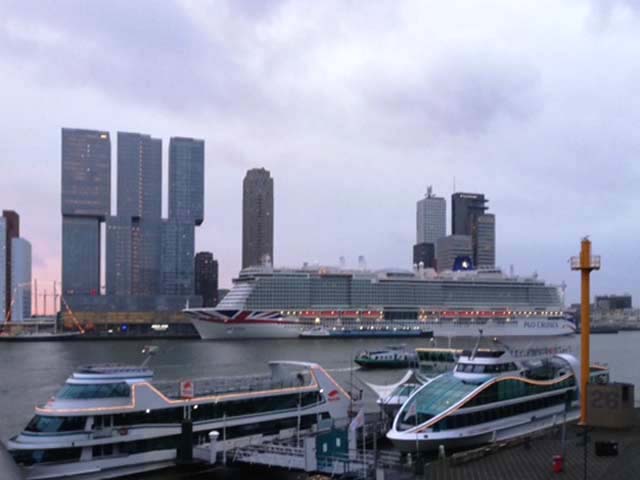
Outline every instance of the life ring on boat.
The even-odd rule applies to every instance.
[[[123,427],[119,429],[118,428],[118,433],[122,436],[124,436],[128,434],[128,429],[129,428]]]

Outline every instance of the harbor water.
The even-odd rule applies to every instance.
[[[351,361],[360,350],[380,348],[395,342],[384,339],[285,339],[279,340],[212,341],[188,340],[163,340],[151,342],[159,347],[159,353],[151,359],[150,365],[154,370],[157,379],[194,379],[213,376],[241,375],[268,371],[267,362],[271,360],[296,360],[317,362],[330,371],[340,383],[347,384],[354,377],[377,384],[393,383],[403,377],[403,370],[361,371]],[[42,403],[55,393],[72,371],[78,366],[93,363],[118,363],[139,364],[143,359],[141,351],[148,341],[92,341],[25,343],[0,343],[0,440],[5,441],[23,428],[32,416],[34,405]],[[632,383],[640,388],[640,370],[636,366],[637,345],[640,341],[640,331],[591,336],[591,361],[609,364],[612,380]],[[437,342],[417,338],[402,340],[408,349],[431,346]],[[526,345],[542,349],[550,339],[536,339],[534,345],[529,338]],[[576,348],[578,337],[565,337],[565,342]],[[143,478],[167,478],[151,474]],[[438,340],[437,346],[447,346]]]

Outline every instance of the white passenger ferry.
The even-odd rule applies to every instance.
[[[560,354],[541,361],[519,362],[504,351],[466,351],[458,359],[454,371],[442,374],[415,390],[399,411],[387,436],[396,447],[404,451],[424,451],[437,449],[441,444],[448,448],[464,448],[507,439],[536,431],[561,422],[566,409],[568,419],[575,419],[579,415],[576,378],[580,376],[579,365],[575,357],[567,354]],[[608,369],[594,365],[591,370],[592,381],[608,382]]]
[[[566,335],[575,333],[575,325],[564,313],[561,288],[547,284],[536,277],[519,277],[507,275],[498,270],[433,272],[430,268],[412,271],[390,270],[373,271],[363,270],[347,270],[330,267],[304,267],[300,269],[277,269],[270,266],[249,267],[241,271],[231,290],[215,308],[189,308],[185,310],[202,339],[294,338],[300,335],[319,338],[395,336],[476,337],[480,328],[487,337],[541,337]]]
[[[298,362],[270,362],[271,373],[267,375],[198,379],[186,383],[152,381],[153,372],[149,368],[108,365],[89,366],[81,368],[71,375],[58,393],[42,406],[36,407],[35,415],[22,432],[8,441],[8,448],[28,480],[67,477],[94,474],[107,475],[126,474],[169,466],[174,463],[184,419],[191,418],[194,446],[208,440],[209,431],[218,430],[220,442],[237,445],[258,439],[265,441],[295,431],[312,431],[322,419],[347,418],[351,400],[346,391],[318,364]]]

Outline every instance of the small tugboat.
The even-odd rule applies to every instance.
[[[381,368],[385,369],[406,368],[416,365],[417,359],[415,352],[407,351],[404,345],[399,346],[389,346],[382,350],[364,351],[357,354],[354,360],[361,368]]]

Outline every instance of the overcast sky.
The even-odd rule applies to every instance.
[[[275,181],[275,265],[299,266],[305,261],[336,265],[341,255],[354,267],[362,254],[371,268],[409,267],[415,236],[415,204],[429,185],[447,199],[448,219],[454,179],[458,191],[486,193],[497,222],[497,262],[507,271],[512,264],[519,275],[535,272],[548,281],[568,283],[567,300],[578,299],[578,274],[570,272],[567,259],[578,252],[580,237],[591,234],[594,252],[603,255],[603,270],[592,275],[595,293],[632,292],[640,302],[638,277],[640,109],[640,1],[539,0],[534,2],[494,1],[285,1],[247,0],[175,2],[127,1],[89,2],[3,0],[0,4],[0,206],[20,212],[23,236],[33,243],[34,275],[42,283],[60,278],[60,127],[107,129],[114,135],[118,130],[147,133],[162,138],[166,158],[169,136],[193,136],[206,140],[205,222],[196,232],[198,250],[212,250],[220,263],[222,286],[229,286],[241,263],[241,180],[249,167],[266,167]]]

